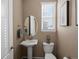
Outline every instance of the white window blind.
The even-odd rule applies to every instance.
[[[56,28],[55,24],[56,18],[56,3],[54,2],[42,2],[41,7],[41,31],[45,32],[43,31],[48,32],[56,31],[55,30],[55,26]]]
[[[9,50],[9,4],[8,6],[9,3],[8,2],[10,1],[6,0],[1,0],[1,59],[6,55],[7,55],[7,54]]]

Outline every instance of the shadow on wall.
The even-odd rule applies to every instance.
[[[75,10],[75,1],[77,0],[70,0],[69,4],[70,2],[69,9],[70,9],[69,12],[69,18],[70,16],[69,21],[70,25],[65,27],[60,26],[60,19],[61,21],[60,16],[61,16],[60,13],[60,0],[58,0],[58,18],[57,16],[58,20],[58,24],[57,29],[58,27],[57,32],[58,36],[57,45],[57,51],[58,59],[63,59],[64,56],[70,57],[72,59],[78,59],[78,53],[77,55],[78,51],[77,48],[78,50],[78,42],[77,44],[78,40],[78,37],[77,39],[78,35],[78,28],[75,23],[76,23],[75,20],[76,22],[76,17],[75,12],[76,8]]]

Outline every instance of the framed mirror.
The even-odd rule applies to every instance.
[[[63,3],[62,1],[61,8],[61,16],[60,25],[63,26],[69,26],[69,1],[64,1]]]
[[[37,26],[37,24],[36,20],[34,16],[30,16],[26,17],[26,18],[24,22],[24,27],[25,35],[34,36],[36,35],[37,28],[36,24]]]

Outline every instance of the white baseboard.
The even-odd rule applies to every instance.
[[[44,59],[44,57],[33,57],[31,58],[38,59]],[[24,56],[20,59],[27,58],[29,57]]]

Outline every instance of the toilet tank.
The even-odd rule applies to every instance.
[[[52,53],[54,48],[54,43],[53,42],[49,43],[43,42],[43,46],[45,54],[46,53]]]

